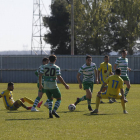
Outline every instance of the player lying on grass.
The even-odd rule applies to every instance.
[[[14,89],[14,84],[15,83],[12,82],[8,83],[8,87],[7,90],[3,91],[0,95],[0,99],[2,96],[4,104],[6,109],[9,110],[16,110],[20,107],[22,106],[23,107],[28,110],[32,109],[30,108],[32,107],[27,107],[24,103],[24,102],[28,102],[28,103],[33,105],[34,102],[30,99],[26,97],[20,99],[16,101],[14,101],[12,92]],[[38,107],[40,107],[39,105]]]
[[[121,103],[123,108],[123,113],[127,114],[128,112],[125,110],[125,106],[126,100],[124,96],[124,92],[123,87],[124,83],[121,77],[120,78],[121,71],[120,69],[116,69],[115,71],[115,75],[109,76],[105,81],[97,95],[96,100],[96,108],[95,110],[91,112],[91,114],[98,113],[99,103],[100,105],[100,100],[101,98],[106,99],[110,98],[121,99]],[[106,85],[107,84],[108,84],[108,88],[107,88],[106,92],[103,93],[101,92]],[[121,90],[121,95],[120,93]]]

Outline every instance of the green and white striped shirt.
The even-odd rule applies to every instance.
[[[128,60],[128,58],[124,58],[120,57],[116,60],[115,64],[119,66],[117,67],[121,69],[121,75],[119,76],[127,76]]]
[[[36,69],[35,75],[38,76],[37,84],[39,85],[39,77],[40,69],[45,65],[41,65],[38,69],[37,71]],[[42,76],[42,84],[44,84],[44,76]]]
[[[95,63],[91,63],[91,64],[92,65],[88,66],[85,64],[80,68],[78,72],[81,74],[83,73],[83,82],[94,82],[94,70],[97,70],[96,64]]]
[[[60,67],[54,64],[50,63],[45,65],[40,69],[40,73],[44,74],[44,89],[54,89],[58,88],[57,85],[57,80],[56,82],[57,76],[57,75],[61,75],[60,71]]]

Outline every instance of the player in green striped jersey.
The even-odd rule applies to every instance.
[[[36,106],[41,107],[39,106],[43,103],[42,100],[39,104],[40,99],[41,99],[44,92],[45,92],[43,88],[42,90],[38,90],[38,95],[35,100],[32,108],[31,107],[31,111],[38,111],[36,108]],[[46,64],[48,64],[49,60],[48,58],[43,58],[42,63],[42,65],[38,68],[40,69],[36,70],[35,75],[38,76],[38,80],[37,85],[39,89],[39,73],[41,68]],[[44,86],[44,76],[42,76],[42,83]]]
[[[98,85],[98,81],[97,68],[95,63],[92,63],[92,58],[89,54],[87,57],[86,55],[86,64],[83,65],[79,70],[77,75],[77,79],[79,84],[79,88],[82,89],[82,83],[80,79],[81,74],[83,74],[83,87],[85,91],[86,89],[86,95],[85,95],[81,98],[77,98],[77,101],[75,103],[76,106],[79,102],[86,100],[87,100],[88,106],[89,111],[92,111],[91,104],[92,93],[93,89],[94,79],[94,73],[95,71],[96,82]]]
[[[59,107],[61,102],[61,94],[59,89],[57,85],[57,81],[56,81],[57,79],[64,85],[66,89],[69,89],[69,87],[65,82],[61,76],[60,69],[60,67],[56,65],[55,66],[56,59],[57,59],[55,55],[50,55],[52,56],[49,56],[50,63],[47,63],[49,64],[43,66],[40,71],[39,80],[39,89],[42,90],[40,89],[44,88],[46,92],[46,94],[49,100],[49,118],[53,118],[53,115],[55,115],[55,117],[59,118],[59,116],[56,112],[56,111]],[[53,102],[53,98],[56,98],[57,102],[56,100],[53,110],[52,109]],[[42,77],[44,74],[44,86],[43,88],[42,82]]]
[[[117,66],[119,66],[117,67],[121,69],[121,73],[120,77],[124,80],[124,82],[127,86],[125,90],[124,97],[125,95],[125,99],[130,89],[130,82],[129,78],[127,74],[127,71],[131,71],[131,70],[128,66],[128,58],[126,58],[127,53],[126,49],[123,49],[121,54],[122,56],[123,57],[119,57],[116,61],[114,67],[115,71]]]

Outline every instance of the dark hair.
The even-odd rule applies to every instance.
[[[8,85],[9,88],[11,86],[15,84],[13,82],[9,82]]]
[[[115,71],[116,74],[119,75],[121,74],[121,69],[117,68]]]
[[[104,58],[109,58],[109,56],[107,55],[105,55]]]
[[[50,62],[53,62],[58,58],[54,55],[50,55],[49,58]]]
[[[120,52],[125,53],[126,51],[126,49],[122,49],[122,51]]]
[[[91,58],[92,58],[89,54],[88,56],[87,54],[86,59]]]
[[[48,57],[44,57],[42,60],[42,62],[44,62],[50,59],[46,58]]]

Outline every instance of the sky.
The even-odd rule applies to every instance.
[[[31,46],[32,28],[33,8],[33,4],[35,0],[0,0],[1,1],[0,8],[0,51],[21,50],[31,50]],[[39,0],[43,2],[46,10],[46,15],[50,15],[50,8],[51,0]],[[51,45],[47,45],[48,49],[50,46]],[[45,14],[44,12],[43,14]]]

